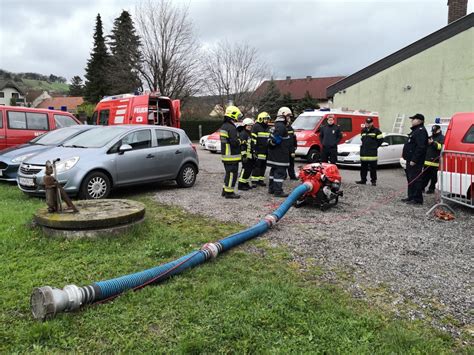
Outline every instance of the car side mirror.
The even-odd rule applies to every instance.
[[[351,141],[349,140],[345,140],[345,143],[349,143]]]
[[[385,142],[384,142],[380,145],[383,147],[389,146],[389,143]]]
[[[133,149],[131,145],[127,144],[122,144],[119,149],[119,154],[122,154]]]

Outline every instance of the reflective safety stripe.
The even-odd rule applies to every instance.
[[[230,188],[232,188],[233,174],[234,173],[230,172],[228,186]]]
[[[267,157],[267,155],[265,154],[257,154],[257,158],[260,159],[265,160]]]
[[[239,155],[228,155],[230,156],[225,155],[227,156],[222,156],[221,159],[224,162],[237,162],[241,161],[241,156]]]
[[[439,167],[439,163],[429,161],[426,161],[425,160],[424,165],[428,166]]]
[[[256,133],[252,133],[251,134],[253,137],[257,137],[257,134]]]
[[[270,133],[268,132],[258,132],[257,135],[257,137],[269,137],[270,135]]]
[[[258,141],[255,139],[250,140],[253,142],[251,143],[256,143]]]
[[[225,186],[224,187],[224,191],[227,192],[231,192],[229,193],[234,192],[234,189],[233,188],[229,188]]]
[[[377,136],[376,135],[376,133],[369,133],[366,135],[373,137]]]
[[[289,129],[288,134],[294,134],[294,131],[290,131]]]
[[[279,166],[289,166],[289,163],[274,162],[274,161],[267,160],[267,164]]]
[[[284,179],[273,179],[274,182],[284,182]]]
[[[229,137],[228,132],[224,130],[220,130],[219,135],[220,133],[220,137],[230,138]]]
[[[269,180],[274,180],[273,176],[269,176]]]
[[[383,134],[380,134],[375,137],[378,139],[383,139]]]
[[[442,144],[438,142],[436,142],[435,141],[437,150],[441,150],[442,148]]]
[[[362,161],[377,161],[378,159],[378,157],[376,156],[361,156],[360,159]]]
[[[225,145],[225,156],[230,156],[230,145],[231,144],[227,143]]]

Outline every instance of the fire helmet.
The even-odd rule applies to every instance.
[[[225,111],[225,116],[230,118],[235,121],[238,121],[242,116],[242,114],[239,108],[235,106],[228,106]]]
[[[256,121],[260,123],[263,123],[265,119],[269,120],[271,119],[270,115],[266,112],[260,112],[262,113],[258,114]]]
[[[244,126],[250,125],[254,125],[254,120],[251,118],[245,118],[242,123],[243,123]]]
[[[287,107],[281,107],[278,111],[277,116],[283,116],[292,115],[292,114],[291,110]]]

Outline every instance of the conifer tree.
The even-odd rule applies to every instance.
[[[83,82],[80,76],[74,76],[71,81],[71,85],[69,85],[69,96],[83,96],[83,92],[84,88]]]
[[[116,94],[133,92],[142,87],[141,81],[139,77],[139,72],[142,60],[139,48],[140,46],[140,41],[139,37],[136,33],[133,21],[129,13],[124,10],[119,17],[115,19],[114,24],[108,43],[110,49],[111,55],[108,72],[108,77],[111,94]]]
[[[87,64],[85,77],[86,79],[84,90],[84,97],[86,101],[93,103],[99,102],[102,97],[110,94],[107,77],[109,65],[109,55],[107,50],[103,33],[103,29],[100,14],[98,14],[96,18],[96,24],[94,36],[94,46],[89,60]]]
[[[258,111],[260,112],[265,111],[271,115],[271,117],[275,117],[279,108],[281,104],[280,100],[281,94],[279,90],[274,81],[275,80],[270,80],[266,89],[264,93],[258,101]]]

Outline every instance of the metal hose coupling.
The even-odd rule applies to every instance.
[[[85,303],[91,302],[94,298],[94,290],[92,286],[83,287],[79,287],[75,285],[66,285],[62,290],[48,286],[39,287],[34,289],[31,295],[30,300],[33,315],[35,319],[42,321],[54,318],[59,313],[77,310]]]
[[[303,185],[309,186],[308,187],[308,193],[312,191],[313,189],[313,183],[312,183],[309,181],[305,181]]]
[[[219,253],[222,249],[222,245],[219,243],[207,243],[203,245],[200,250],[204,252],[206,257],[206,260],[211,259],[213,259],[217,257]]]

